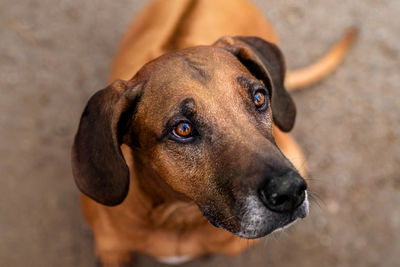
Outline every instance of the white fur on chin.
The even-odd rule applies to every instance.
[[[169,256],[171,257],[158,258],[157,260],[162,263],[167,264],[175,265],[176,264],[181,264],[186,262],[192,260],[192,257],[188,256]]]

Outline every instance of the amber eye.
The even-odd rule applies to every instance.
[[[259,90],[254,95],[254,99],[253,101],[255,105],[258,109],[263,109],[265,107],[266,101],[265,97],[266,97],[265,93],[263,91]]]
[[[268,107],[268,102],[266,98],[267,97],[267,93],[264,89],[260,89],[256,91],[253,97],[253,102],[256,106],[259,111],[265,111]]]
[[[174,132],[174,134],[181,137],[188,137],[190,136],[192,132],[192,128],[193,128],[191,124],[187,122],[181,122],[175,127]]]

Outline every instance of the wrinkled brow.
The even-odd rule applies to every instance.
[[[171,118],[173,118],[177,116],[182,115],[189,119],[193,119],[197,117],[196,103],[195,102],[193,98],[189,97],[181,101],[174,109],[170,111],[170,114],[163,119],[163,125],[167,125],[169,120],[170,122]]]
[[[194,80],[198,81],[203,84],[205,84],[209,79],[210,81],[210,75],[206,73],[204,69],[205,65],[206,65],[204,61],[203,63],[201,59],[191,58],[187,56],[181,56],[182,61],[189,67],[186,69],[187,73],[191,75]]]
[[[243,87],[249,90],[253,90],[254,88],[261,87],[265,87],[264,84],[260,81],[256,79],[247,77],[245,76],[239,75],[241,76],[236,77],[237,82]]]
[[[180,107],[179,109],[181,114],[182,114],[187,117],[191,118],[195,116],[196,116],[196,104],[193,98],[186,98],[180,103]]]

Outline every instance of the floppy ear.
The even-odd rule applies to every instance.
[[[129,170],[121,151],[120,147],[126,124],[131,119],[137,102],[140,96],[140,85],[130,86],[125,81],[117,80],[106,88],[99,91],[91,97],[81,117],[78,131],[76,135],[72,150],[72,168],[75,181],[79,189],[85,194],[100,203],[112,206],[121,203],[125,198],[128,192],[129,186]]]
[[[240,37],[223,37],[213,44],[215,47],[221,47],[225,49],[238,58],[238,59],[257,79],[262,80],[270,91],[271,97],[271,106],[274,123],[283,131],[287,132],[292,129],[295,121],[296,109],[293,101],[284,87],[285,67],[283,56],[278,47],[272,43],[267,42],[260,38],[256,37]]]

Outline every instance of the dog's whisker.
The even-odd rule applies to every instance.
[[[266,250],[268,247],[268,238],[263,238],[262,241],[264,250]]]
[[[223,223],[224,223],[233,219],[234,218],[238,218],[236,217],[238,216],[234,215],[220,222]]]
[[[317,205],[320,209],[324,208],[322,206],[326,207],[327,206],[325,202],[323,200],[316,192],[309,190],[308,191],[307,190],[308,194],[308,195],[311,202],[317,204]]]
[[[303,178],[308,182],[311,181],[311,182],[315,182],[329,184],[333,184],[333,181],[331,180],[322,179],[313,177],[312,175],[308,175]]]

